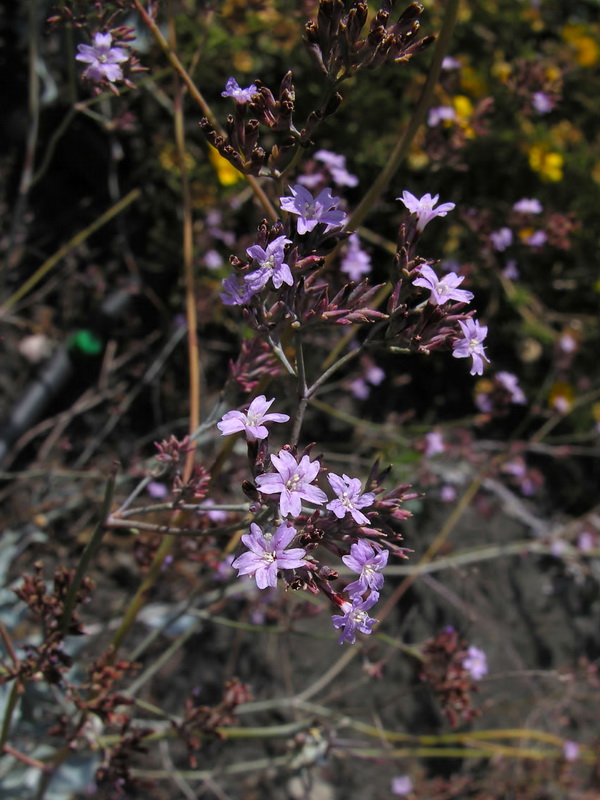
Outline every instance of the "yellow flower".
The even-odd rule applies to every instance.
[[[591,36],[583,31],[587,30],[582,26],[571,25],[564,28],[562,32],[563,39],[573,47],[575,51],[575,59],[580,66],[587,67],[592,66],[597,63],[600,55],[600,49],[596,40]]]
[[[243,175],[228,161],[220,155],[218,151],[209,144],[209,159],[217,174],[219,182],[224,186],[229,186],[234,185],[243,179]]]
[[[553,182],[557,182],[563,179],[563,172],[564,158],[560,153],[548,151],[545,147],[535,145],[530,148],[528,155],[530,168],[539,174],[542,179]]]
[[[470,123],[474,110],[473,105],[469,98],[463,95],[456,95],[452,100],[456,115],[457,124],[462,128],[467,139],[475,138],[475,132]]]

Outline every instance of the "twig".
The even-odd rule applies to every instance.
[[[58,263],[72,250],[84,242],[93,234],[140,197],[141,193],[140,189],[134,189],[87,227],[73,237],[55,253],[42,264],[31,277],[22,284],[17,291],[6,300],[0,308],[0,318],[23,297]]]

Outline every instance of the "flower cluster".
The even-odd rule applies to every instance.
[[[273,519],[283,519],[273,532],[269,526],[262,528],[256,523],[250,523],[250,533],[242,535],[242,543],[249,549],[232,563],[239,576],[253,576],[259,589],[275,588],[280,571],[304,569],[306,582],[310,583],[321,569],[314,557],[308,557],[308,547],[289,547],[296,537],[310,543],[312,524],[306,525],[306,513],[303,508],[303,501],[319,507],[325,506],[330,515],[321,525],[328,523],[329,531],[347,536],[350,530],[355,540],[351,545],[350,552],[342,556],[342,562],[359,576],[344,589],[350,598],[346,600],[334,593],[330,596],[342,612],[331,619],[335,628],[341,629],[339,642],[355,642],[357,632],[370,634],[377,621],[367,613],[377,601],[384,581],[382,572],[388,561],[389,551],[378,542],[360,538],[362,527],[371,525],[371,520],[362,510],[376,507],[376,492],[363,492],[361,482],[345,474],[327,473],[327,480],[336,497],[329,501],[327,494],[314,484],[321,470],[320,460],[311,460],[307,453],[298,459],[288,447],[269,457],[275,471],[258,474],[255,479],[258,494],[267,505],[272,504],[271,495],[277,496]],[[267,401],[262,395],[253,400],[246,412],[228,411],[217,425],[223,435],[244,431],[249,441],[268,438],[265,422],[286,422],[287,415],[266,413],[274,400]],[[299,533],[298,524],[304,525],[304,533]],[[319,511],[309,519],[318,519]],[[322,528],[319,539],[327,529]]]
[[[350,554],[342,557],[342,561],[353,571],[357,572],[359,576],[357,580],[347,585],[345,590],[348,594],[350,599],[342,604],[341,609],[344,613],[333,617],[333,626],[342,629],[339,639],[340,644],[345,642],[354,643],[357,630],[364,633],[371,633],[378,620],[369,617],[367,613],[377,602],[385,579],[381,573],[388,560],[389,552],[382,549],[380,545],[361,539],[351,546]]]

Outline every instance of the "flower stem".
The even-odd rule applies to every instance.
[[[440,74],[443,59],[447,51],[453,30],[457,19],[460,0],[449,0],[429,71],[415,110],[404,133],[397,143],[386,164],[352,214],[346,226],[347,230],[358,227],[386,189],[390,181],[409,152],[410,146],[419,128],[423,122],[434,95],[434,90]]]
[[[151,17],[146,11],[139,0],[133,0],[133,5],[140,15],[157,43],[169,61],[171,65],[179,75],[189,91],[191,96],[200,107],[211,124],[220,135],[225,135],[210,107],[176,54],[162,34],[159,28]],[[259,183],[252,175],[243,175],[269,219],[273,222],[277,221],[278,215]]]
[[[99,547],[105,532],[105,522],[109,515],[114,493],[116,478],[116,466],[107,482],[100,518],[81,556],[66,597],[60,622],[60,630],[64,636],[68,628],[81,584],[91,562]]]

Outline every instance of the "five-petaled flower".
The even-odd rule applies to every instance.
[[[279,236],[267,245],[266,250],[259,245],[253,245],[246,250],[247,254],[259,264],[259,269],[245,276],[245,281],[253,291],[260,291],[271,278],[274,288],[279,289],[283,283],[293,286],[293,279],[289,265],[284,262],[284,250],[286,245],[292,241],[284,236]]]
[[[241,88],[233,77],[231,77],[227,80],[225,90],[220,94],[224,97],[231,97],[238,103],[246,103],[250,101],[253,95],[257,94],[258,92],[256,85],[252,84],[246,88]]]
[[[359,479],[349,477],[344,473],[342,477],[330,472],[327,476],[328,481],[338,497],[325,506],[334,513],[337,518],[342,519],[348,512],[358,525],[368,525],[371,521],[358,509],[372,505],[375,500],[375,494],[369,492],[361,494],[362,485]]]
[[[351,598],[355,595],[362,595],[368,589],[380,591],[384,582],[384,577],[381,572],[388,562],[389,552],[365,540],[361,539],[351,546],[350,554],[342,557],[344,564],[355,572],[359,573],[359,578],[347,586],[346,590]]]
[[[255,523],[250,524],[250,533],[243,535],[241,539],[249,551],[242,554],[230,565],[238,570],[238,577],[244,575],[253,575],[259,589],[277,586],[277,573],[279,569],[294,569],[305,566],[306,562],[303,557],[307,554],[303,548],[286,549],[296,535],[296,530],[284,522],[277,529],[274,533],[263,533],[262,529]]]
[[[327,496],[322,490],[310,484],[318,475],[320,468],[319,461],[310,462],[309,456],[303,456],[299,463],[289,451],[282,449],[278,455],[271,455],[271,461],[277,472],[260,475],[255,479],[260,492],[267,494],[280,494],[280,512],[283,518],[290,514],[295,517],[301,513],[301,500],[304,499],[315,504],[320,505],[327,501]]]
[[[455,203],[445,203],[433,209],[439,198],[439,195],[432,196],[428,193],[423,196],[419,199],[409,192],[405,190],[401,197],[395,198],[403,203],[409,212],[417,215],[417,230],[422,232],[426,225],[433,219],[438,216],[442,217],[455,208]]]
[[[83,73],[83,77],[95,82],[107,81],[112,83],[123,79],[123,74],[119,64],[129,59],[127,54],[121,47],[111,47],[112,37],[110,33],[104,33],[97,32],[94,36],[92,46],[84,44],[78,45],[79,53],[75,56],[76,60],[90,64]]]
[[[463,667],[470,675],[475,680],[479,680],[487,674],[488,670],[487,658],[485,652],[474,646],[470,646],[467,651],[467,655],[463,661]]]
[[[474,295],[470,292],[466,290],[457,288],[464,280],[464,276],[459,276],[452,271],[440,279],[431,267],[426,265],[420,267],[418,270],[421,276],[413,281],[413,285],[425,288],[431,290],[431,295],[429,301],[434,305],[442,305],[450,300],[468,303],[473,299]]]
[[[370,634],[374,626],[378,621],[377,619],[368,617],[367,611],[375,605],[379,598],[379,593],[373,590],[364,601],[359,594],[352,596],[352,602],[344,602],[341,607],[342,615],[333,615],[332,620],[333,626],[338,629],[342,628],[338,642],[341,645],[346,641],[352,644],[356,641],[356,630],[366,634]]]
[[[471,375],[483,375],[483,361],[489,362],[482,343],[487,335],[488,328],[479,324],[475,319],[468,319],[464,321],[459,320],[459,324],[465,337],[457,340],[453,343],[453,357],[460,358],[472,357],[472,366],[470,372]]]
[[[296,184],[294,188],[290,187],[293,197],[281,197],[280,200],[282,209],[298,216],[297,229],[300,235],[310,232],[320,223],[327,225],[327,230],[342,225],[346,219],[346,214],[338,208],[341,198],[332,196],[330,188],[323,189],[315,199],[312,194],[300,184]]]
[[[226,412],[217,426],[223,435],[228,435],[242,431],[245,431],[248,442],[267,438],[268,431],[264,424],[268,422],[286,423],[289,419],[289,415],[278,413],[266,413],[276,398],[267,400],[263,394],[253,399],[247,411],[243,412],[236,410]]]

